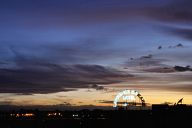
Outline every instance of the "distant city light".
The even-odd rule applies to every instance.
[[[36,116],[32,113],[18,113],[14,114],[10,114],[11,117],[31,117]]]
[[[73,114],[73,117],[78,117],[78,114]]]
[[[53,116],[62,116],[62,114],[60,112],[56,113],[58,112],[54,112],[52,113],[48,113],[47,115],[48,117]]]

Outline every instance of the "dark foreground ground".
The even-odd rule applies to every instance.
[[[7,112],[1,111],[0,116],[0,128],[117,128],[121,127],[123,128],[138,127],[143,128],[141,127],[148,128],[165,128],[167,127],[172,128],[176,127],[185,128],[192,128],[192,107],[182,106],[154,106],[152,110],[107,110],[109,111],[103,110],[95,110],[89,111],[91,110],[71,111],[45,111],[31,110],[9,111]]]

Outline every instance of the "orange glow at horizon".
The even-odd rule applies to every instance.
[[[80,89],[77,91],[61,92],[49,94],[44,94],[24,95],[26,96],[18,95],[10,97],[12,99],[12,105],[58,105],[75,106],[87,106],[91,105],[96,106],[113,106],[113,104],[111,103],[102,103],[102,101],[113,101],[115,97],[118,93],[120,91],[111,91],[99,90],[90,89],[92,90],[84,89]],[[139,91],[142,95],[144,98],[146,103],[153,104],[169,103],[172,104],[176,103],[179,99],[184,98],[183,100],[183,104],[192,104],[192,94],[184,92],[175,92],[167,90],[139,90]],[[124,89],[119,89],[122,90]]]

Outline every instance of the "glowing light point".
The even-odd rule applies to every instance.
[[[128,106],[127,101],[135,101],[137,96],[141,101],[142,102],[142,106],[145,106],[145,102],[143,98],[137,90],[127,90],[126,88],[126,90],[119,92],[116,96],[113,103],[113,107],[117,107],[117,105],[121,97],[122,97],[123,100],[126,101],[123,105],[123,106],[127,106],[127,104]]]

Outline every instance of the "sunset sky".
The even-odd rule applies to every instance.
[[[139,91],[142,95],[147,103],[151,104],[168,102],[173,103],[177,102],[180,98],[184,98],[183,103],[188,104],[192,104],[192,11],[192,0],[1,0],[0,3],[0,98],[0,105],[60,105],[72,107],[73,106],[110,106],[117,93],[125,89],[134,89]]]

